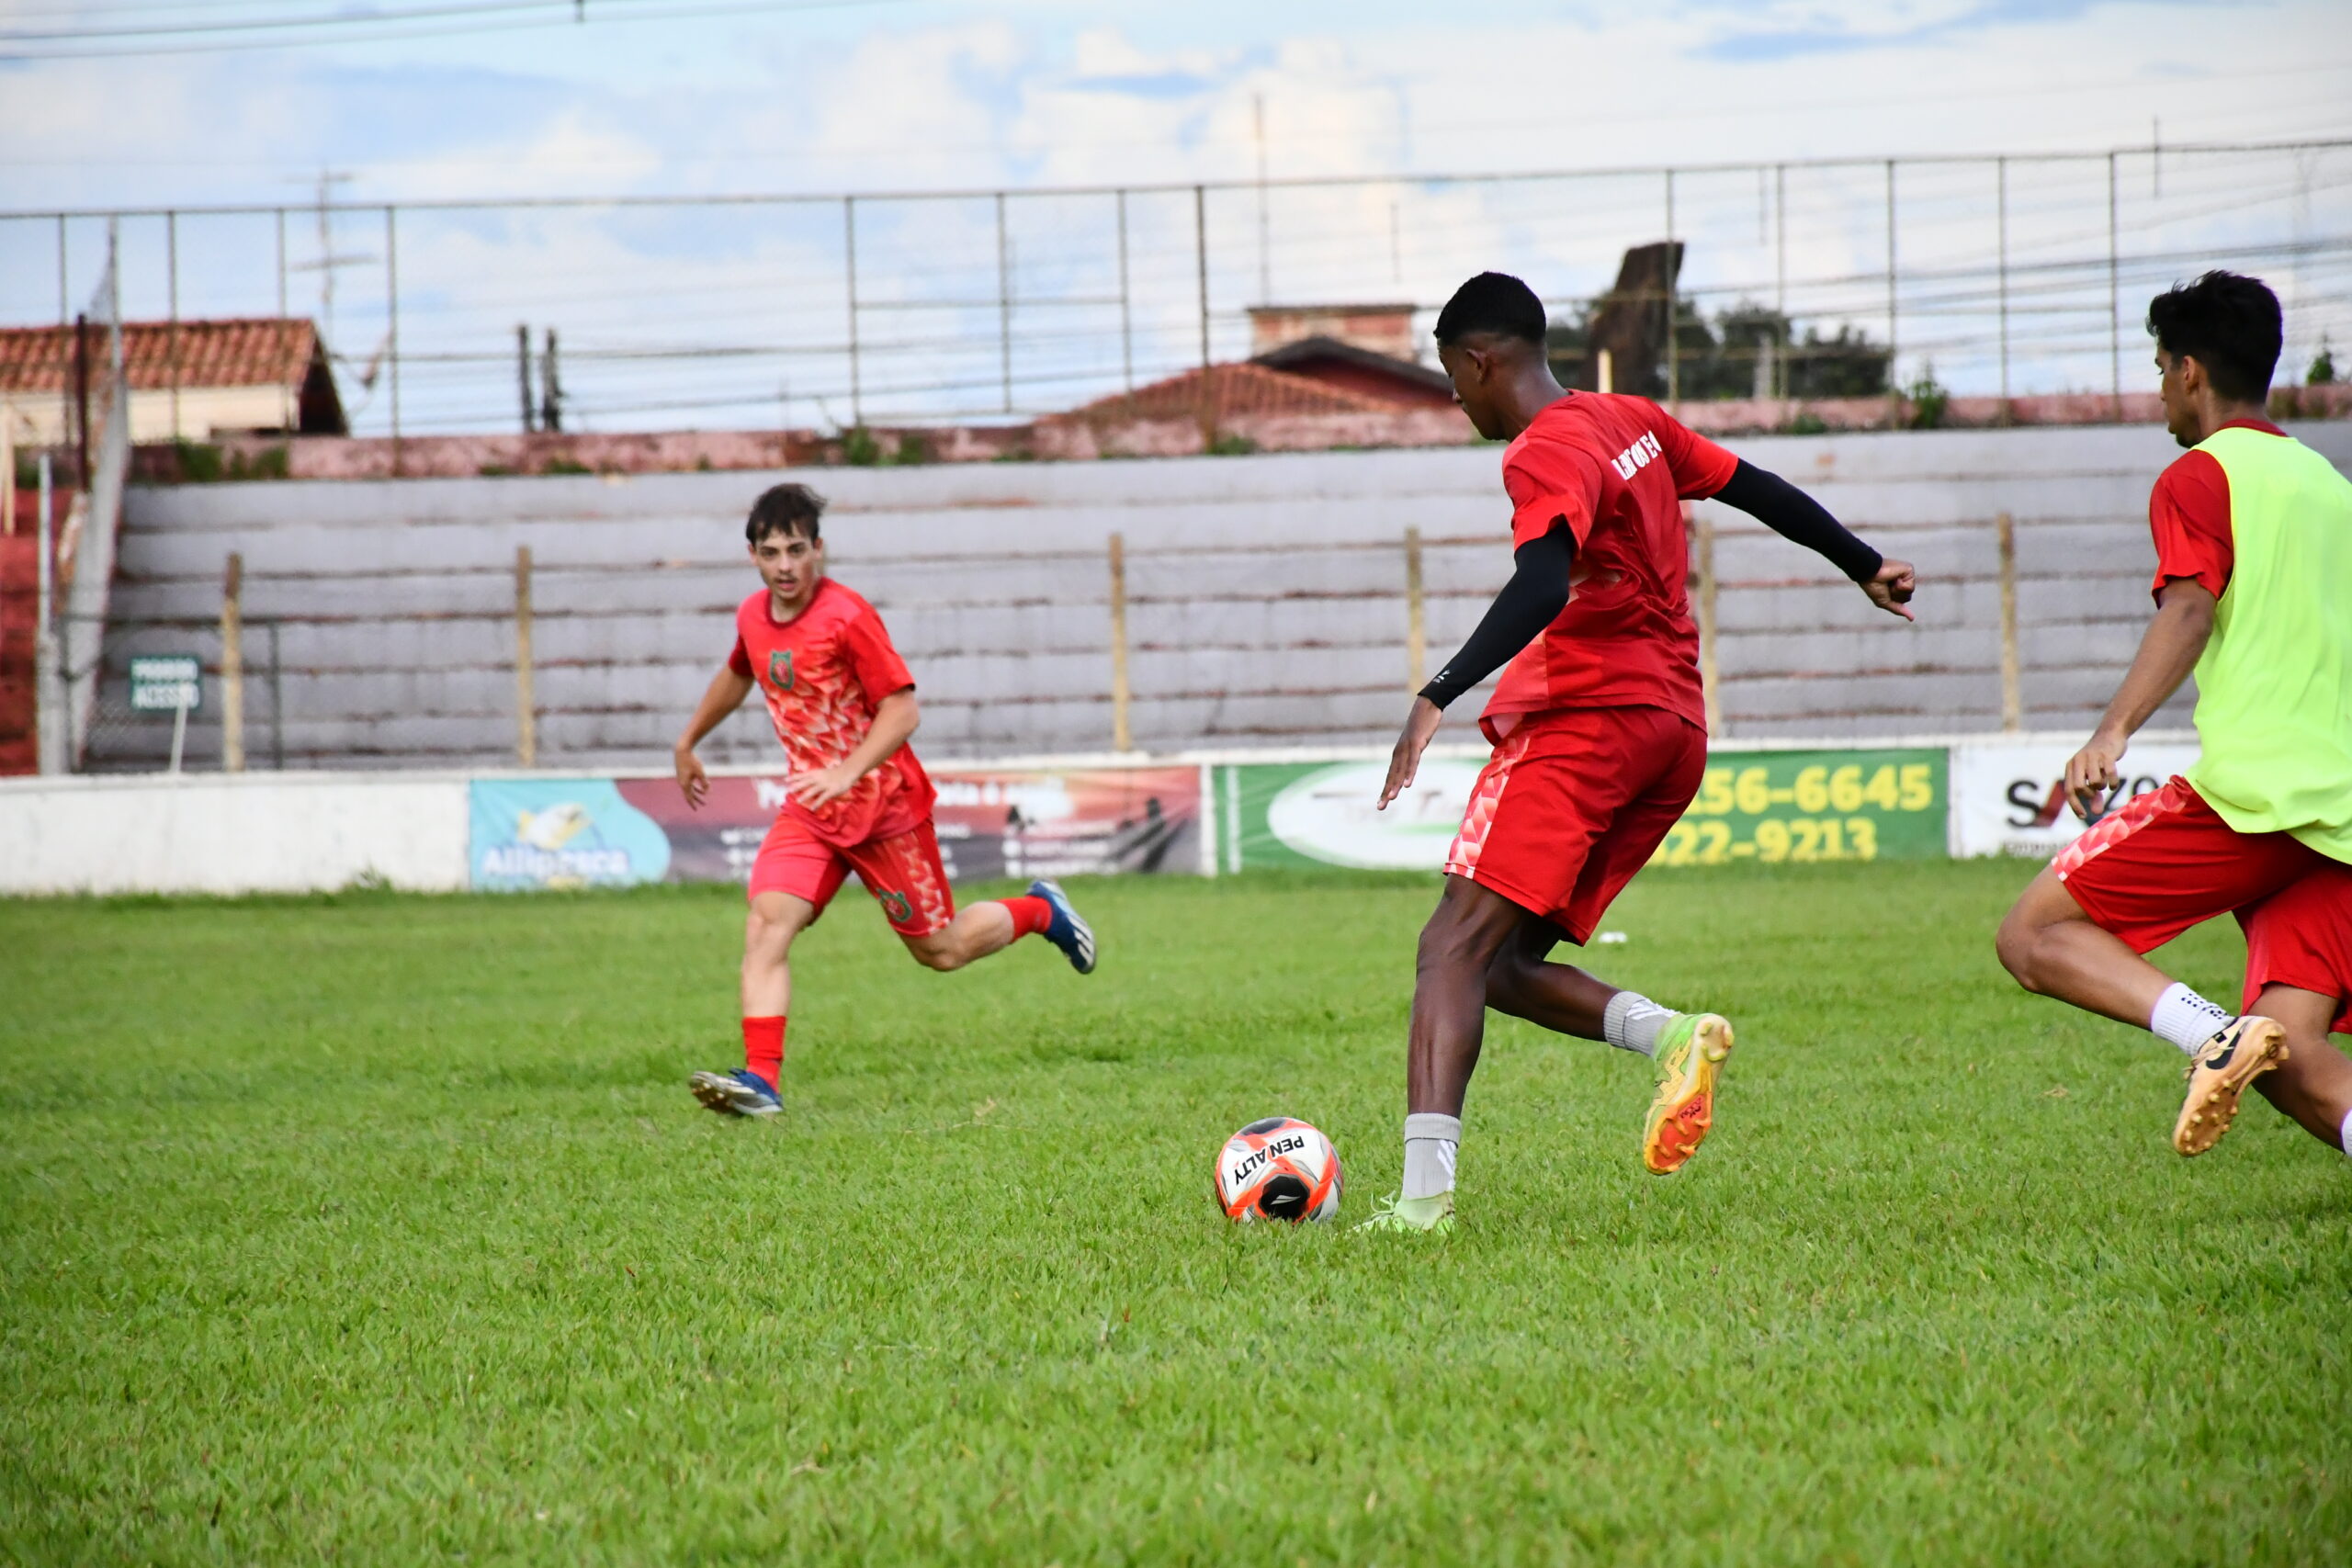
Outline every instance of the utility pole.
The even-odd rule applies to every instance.
[[[541,383],[542,394],[540,430],[549,433],[560,433],[563,430],[562,418],[563,394],[560,377],[557,332],[551,326],[544,332],[545,347],[541,364]]]
[[[354,181],[354,175],[322,169],[316,178],[314,212],[316,217],[317,252],[315,260],[293,265],[290,270],[319,272],[321,280],[320,292],[321,331],[331,346],[334,341],[335,272],[344,267],[372,263],[376,258],[361,253],[336,254],[333,248],[332,220],[332,186]]]
[[[537,423],[534,398],[528,324],[517,323],[516,333],[517,369],[523,434],[536,434]]]

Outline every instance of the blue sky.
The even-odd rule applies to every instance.
[[[2060,150],[2352,134],[2352,12],[2339,0],[2233,5],[1951,0],[1670,0],[1651,6],[1351,3],[1132,5],[868,0],[749,8],[740,0],[585,0],[588,17],[437,37],[368,37],[424,26],[356,23],[305,47],[43,60],[73,44],[1,44],[0,209],[297,202],[322,167],[349,201],[629,194],[973,190],[1250,178],[1261,153],[1274,179]],[[840,221],[782,220],[756,236],[683,220],[660,237],[615,223],[417,224],[401,238],[401,276],[424,292],[401,343],[480,343],[520,315],[558,318],[583,342],[622,342],[655,296],[706,338],[771,277],[795,302],[748,337],[822,341]],[[1600,288],[1618,249],[1664,230],[1655,194],[1601,184],[1569,187],[1552,214],[1433,187],[1275,204],[1262,261],[1246,194],[1215,209],[1220,344],[1238,339],[1243,298],[1377,290],[1436,296],[1474,255],[1518,266],[1551,292]],[[2176,247],[2342,234],[2352,158],[2174,169],[2132,166],[2131,224]],[[0,0],[0,31],[17,35],[167,22],[403,11],[435,0]],[[1792,195],[1792,270],[1825,281],[1883,265],[1872,178],[1820,176]],[[1692,241],[1691,276],[1730,289],[1769,276],[1758,176],[1689,180],[1676,220]],[[1918,261],[1985,250],[1991,167],[1905,175],[1905,253]],[[2017,166],[2015,242],[2054,258],[2104,225],[2103,169]],[[982,211],[875,216],[875,265],[993,276],[998,247]],[[182,224],[183,310],[255,309],[266,236],[223,220]],[[1032,291],[1069,287],[1105,243],[1107,216],[1030,203],[1012,240]],[[1135,214],[1139,268],[1168,271],[1139,319],[1151,365],[1180,352],[1185,213],[1143,206]],[[54,241],[33,224],[0,224],[0,320],[56,313]],[[2109,357],[2079,331],[2019,373],[2026,386],[2090,385]],[[134,313],[160,309],[160,231],[145,221],[125,227],[125,276]],[[344,273],[338,333],[356,358],[376,334],[366,265]],[[1941,351],[1940,369],[1980,388],[1993,373],[1983,331],[1972,327]],[[2335,320],[2341,286],[2313,274],[2297,328],[2312,341]],[[69,235],[69,294],[86,288],[102,239],[85,224]],[[815,371],[799,382],[779,368],[761,393],[814,418]],[[1863,311],[1870,289],[1824,287],[1810,307],[1826,321]],[[82,44],[83,49],[210,47],[219,34]],[[371,220],[330,239],[339,254],[379,251]],[[1034,390],[1041,403],[1083,388],[1077,369]],[[296,268],[317,249],[307,218],[288,241]],[[290,302],[316,309],[314,272]]]

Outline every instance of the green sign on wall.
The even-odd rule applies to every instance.
[[[1726,752],[1712,756],[1698,796],[1659,848],[1651,863],[1676,866],[1933,858],[1946,853],[1947,752],[1941,749]],[[1215,806],[1222,870],[1313,865],[1438,870],[1454,833],[1481,765],[1476,759],[1426,759],[1412,789],[1383,813],[1373,808],[1387,768],[1385,759],[1326,763],[1241,764],[1216,769]]]

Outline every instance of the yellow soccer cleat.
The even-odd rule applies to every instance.
[[[2172,1138],[2176,1151],[2186,1157],[2200,1154],[2217,1143],[2233,1120],[2242,1092],[2258,1077],[2289,1059],[2282,1026],[2265,1017],[2245,1016],[2232,1021],[2208,1039],[2193,1057],[2186,1074],[2189,1088]]]
[[[1696,1150],[1712,1125],[1713,1098],[1722,1066],[1735,1045],[1730,1022],[1719,1015],[1705,1013],[1680,1016],[1662,1029],[1655,1049],[1659,1080],[1644,1131],[1643,1152],[1645,1168],[1654,1174],[1669,1174],[1679,1169]]]

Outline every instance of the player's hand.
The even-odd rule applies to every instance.
[[[1885,558],[1874,577],[1860,584],[1875,605],[1907,620],[1917,621],[1908,606],[1917,588],[1916,571],[1910,563]]]
[[[847,795],[863,775],[844,762],[816,771],[793,775],[786,784],[787,795],[807,810],[819,810]]]
[[[708,797],[709,781],[705,768],[692,749],[679,746],[673,752],[673,761],[677,783],[690,808],[698,809]]]
[[[2119,763],[2127,745],[2127,739],[2098,733],[2069,760],[2064,772],[2064,787],[2068,803],[2078,818],[2087,823],[2098,813],[2109,793],[2120,785]]]
[[[1425,697],[1416,695],[1393,753],[1377,808],[1383,810],[1414,782],[1420,756],[1433,737],[1442,718],[1442,711]]]

